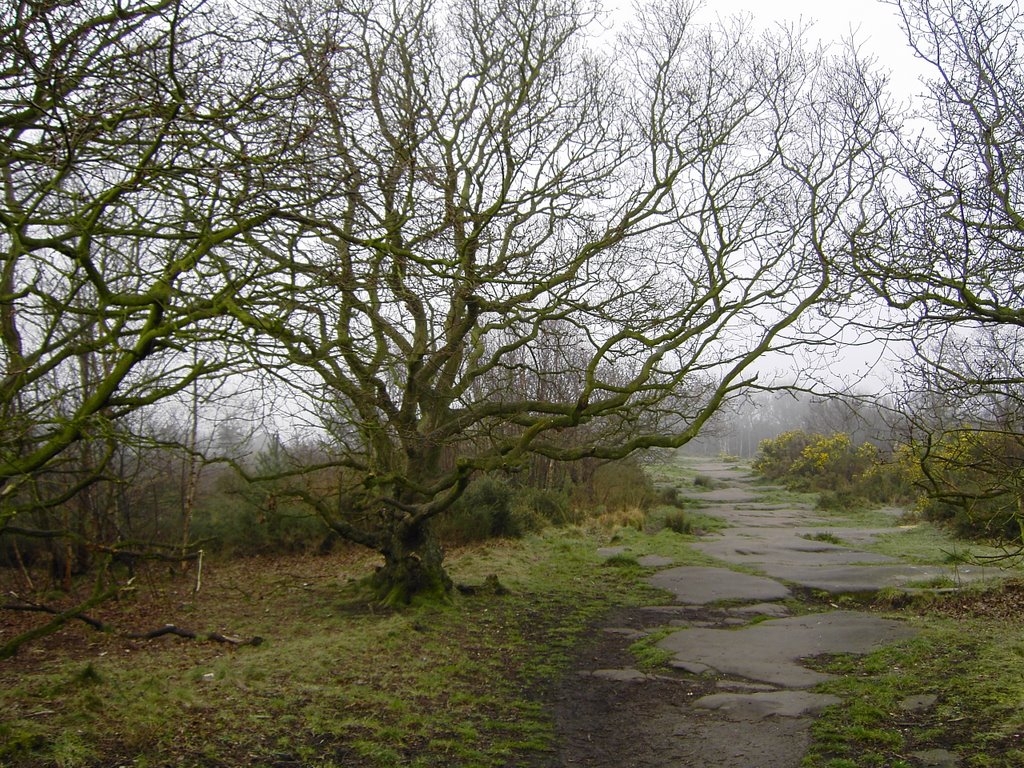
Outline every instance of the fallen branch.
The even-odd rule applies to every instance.
[[[187,629],[180,628],[172,624],[168,624],[145,633],[133,633],[124,635],[131,639],[142,639],[146,640],[153,639],[170,634],[187,639],[206,640],[239,646],[248,645],[257,646],[263,643],[263,637],[255,636],[249,639],[244,639],[215,632],[205,633],[197,633]]]
[[[59,616],[63,613],[60,610],[43,604],[33,602],[12,593],[14,597],[23,602],[17,603],[9,603],[0,605],[0,609],[6,610],[30,612],[39,612]],[[111,631],[112,628],[101,621],[93,618],[83,613],[76,613],[68,617],[70,619],[77,619],[91,626],[98,631]]]
[[[25,643],[51,633],[68,621],[77,619],[102,632],[110,632],[129,639],[148,640],[170,634],[186,639],[211,641],[238,646],[259,646],[263,641],[263,637],[257,636],[247,639],[215,632],[198,633],[169,623],[148,632],[128,633],[116,632],[113,627],[85,614],[85,610],[111,597],[117,592],[118,588],[112,589],[97,595],[75,608],[63,612],[50,606],[26,600],[14,593],[10,593],[21,602],[0,605],[0,609],[17,611],[40,612],[58,617],[47,624],[29,631],[11,640],[0,649],[0,659],[8,658],[14,655],[19,647]]]
[[[54,632],[70,620],[75,619],[81,619],[85,611],[115,596],[123,588],[119,586],[114,586],[102,591],[97,591],[88,599],[79,605],[66,611],[60,612],[52,609],[43,612],[54,613],[55,618],[46,624],[35,628],[13,638],[0,648],[0,659],[6,659],[15,655],[20,647],[26,643]],[[93,620],[86,622],[95,627]]]

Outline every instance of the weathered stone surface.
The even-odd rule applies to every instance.
[[[937,696],[930,694],[923,694],[908,697],[902,700],[899,705],[900,709],[907,712],[916,712],[925,711],[932,708],[937,703]]]
[[[730,720],[741,722],[761,720],[769,716],[792,717],[803,717],[816,714],[827,707],[840,703],[841,699],[837,696],[813,693],[806,691],[782,690],[774,691],[743,693],[736,692],[726,693],[718,693],[703,697],[695,701],[695,705],[707,709],[717,710]]]
[[[790,615],[790,611],[786,606],[776,603],[760,603],[752,605],[739,606],[728,609],[728,612],[733,615],[743,617],[757,617],[764,616],[772,618],[782,618]]]
[[[677,661],[704,664],[717,670],[721,673],[789,688],[808,688],[830,678],[827,674],[806,668],[799,663],[802,658],[831,653],[865,653],[876,647],[912,636],[915,630],[903,623],[860,612],[835,611],[827,613],[765,621],[739,630],[709,629],[684,629],[669,635],[659,642],[659,647],[674,653]]]
[[[722,600],[742,600],[757,602],[784,599],[790,595],[789,589],[775,580],[733,571],[722,568],[686,566],[659,571],[647,580],[654,586],[671,592],[678,602],[693,605],[701,605]]]
[[[955,754],[946,750],[940,749],[930,750],[915,752],[911,755],[918,763],[921,766],[925,768],[959,768],[961,761],[959,757]]]
[[[708,665],[697,662],[681,660],[673,660],[669,662],[669,666],[675,669],[696,675],[702,675],[714,671],[714,669]]]
[[[596,677],[617,682],[629,683],[644,682],[651,679],[652,676],[635,669],[600,669],[590,672],[589,674]]]

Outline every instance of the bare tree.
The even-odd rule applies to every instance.
[[[1005,447],[1020,440],[1019,406],[1024,362],[1019,353],[1019,329],[1024,323],[1024,113],[1024,13],[1018,1],[894,0],[891,4],[901,20],[910,47],[931,68],[917,112],[907,120],[887,212],[891,225],[882,239],[862,243],[853,262],[864,284],[890,307],[902,313],[900,332],[912,353],[903,375],[907,391],[899,397],[909,436],[923,450],[926,467],[944,465],[941,473],[929,471],[934,492],[948,498],[959,497],[964,505],[994,489],[1020,486],[1018,452]],[[982,465],[980,457],[961,450],[942,456],[938,447],[959,444],[974,430],[977,440],[1005,455],[972,477],[970,464]],[[954,472],[955,455],[966,463]]]
[[[273,57],[247,45],[240,21],[199,0],[143,0],[60,2],[14,0],[0,11],[0,346],[0,532],[70,539],[79,529],[69,520],[47,529],[29,530],[23,512],[62,507],[75,498],[87,515],[89,490],[127,435],[123,418],[224,369],[232,361],[228,302],[253,271],[232,244],[272,219],[282,179],[268,172],[267,159],[278,156],[289,137],[267,130],[268,83],[275,82]]]
[[[912,312],[922,324],[949,325],[963,322],[1013,324],[1022,323],[1024,220],[1020,212],[1024,179],[1024,75],[1019,58],[1024,37],[1024,13],[1017,2],[998,3],[987,0],[897,0],[891,3],[900,15],[911,48],[931,69],[918,115],[907,123],[907,136],[903,143],[899,173],[903,194],[894,196],[889,212],[893,225],[887,243],[877,242],[859,251],[856,267],[872,290],[894,307]]]
[[[698,27],[690,2],[652,3],[609,51],[595,44],[595,8],[567,0],[479,0],[340,3],[327,0],[282,0],[279,44],[310,83],[293,117],[308,137],[297,165],[306,176],[306,226],[251,243],[262,263],[279,265],[262,292],[252,291],[235,316],[259,336],[252,352],[337,432],[331,451],[350,479],[341,504],[295,487],[340,535],[381,551],[386,561],[375,582],[380,599],[396,603],[449,586],[429,522],[452,504],[475,473],[520,466],[536,455],[556,460],[621,457],[642,448],[679,446],[691,439],[721,404],[754,383],[753,362],[771,350],[786,350],[815,329],[810,309],[831,291],[830,263],[866,225],[862,200],[875,183],[874,157],[864,151],[885,128],[880,85],[850,56],[806,49],[798,29],[755,36],[741,22]]]

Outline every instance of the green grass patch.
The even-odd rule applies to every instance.
[[[660,595],[637,577],[636,554],[626,567],[602,567],[596,549],[607,542],[604,532],[564,529],[466,549],[450,556],[450,570],[457,583],[479,583],[496,573],[511,593],[458,596],[451,605],[418,608],[399,613],[374,611],[352,600],[343,580],[302,576],[278,590],[271,581],[285,576],[247,572],[243,590],[220,606],[218,621],[238,632],[258,633],[266,639],[262,646],[237,648],[169,638],[144,643],[96,634],[100,652],[83,651],[76,660],[54,656],[43,663],[7,669],[0,695],[0,764],[13,766],[236,764],[241,754],[251,765],[298,764],[313,766],[509,766],[548,758],[553,747],[553,723],[543,704],[545,694],[564,672],[580,637],[607,608],[655,602]],[[685,543],[672,534],[652,537],[643,551],[670,553],[684,560]],[[639,543],[643,534],[629,530],[620,535]]]
[[[758,504],[771,504],[809,508],[813,508],[817,502],[819,494],[815,492],[808,492],[788,489],[774,485],[759,485],[752,488],[758,493]]]
[[[814,741],[803,763],[804,768],[834,768],[841,765],[872,766],[912,766],[911,753],[941,748],[957,753],[968,768],[1008,768],[1024,764],[1021,734],[1024,729],[1024,642],[1015,624],[1007,622],[930,616],[920,619],[921,631],[916,638],[862,657],[846,656],[829,660],[823,668],[842,676],[819,687],[821,691],[839,695],[844,702],[824,712],[813,727]],[[902,704],[909,696],[935,695],[935,705],[920,711],[907,710]]]
[[[667,626],[657,628],[639,640],[633,643],[628,649],[636,660],[638,668],[644,671],[653,672],[664,669],[674,655],[671,651],[658,647],[658,643],[667,636],[679,631],[680,627]]]
[[[1005,553],[1002,549],[956,538],[952,533],[925,520],[909,525],[902,526],[899,531],[879,535],[864,548],[872,551],[897,557],[918,564],[936,564],[956,566],[965,565],[979,567],[987,561],[994,574],[1003,569],[1018,573],[1024,572],[1022,564],[1013,560],[999,561],[999,556]]]

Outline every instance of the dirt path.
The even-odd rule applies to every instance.
[[[672,605],[615,612],[579,655],[575,670],[558,693],[555,707],[560,744],[559,765],[598,768],[698,768],[798,768],[810,742],[810,727],[817,712],[839,700],[813,691],[813,687],[830,676],[804,665],[803,660],[824,654],[863,653],[914,634],[904,623],[861,612],[833,610],[793,616],[780,601],[802,589],[834,594],[878,591],[948,574],[943,569],[915,566],[847,546],[805,538],[821,522],[809,508],[763,503],[750,475],[732,465],[703,461],[698,472],[716,478],[720,487],[703,495],[708,513],[725,519],[733,526],[697,545],[703,551],[748,573],[727,568],[687,567],[656,561],[649,581],[675,596]],[[642,674],[626,648],[636,639],[665,626],[677,627],[658,643],[672,655],[671,669],[659,674]],[[844,542],[864,542],[887,529],[842,529]],[[935,765],[932,755],[920,765]]]

